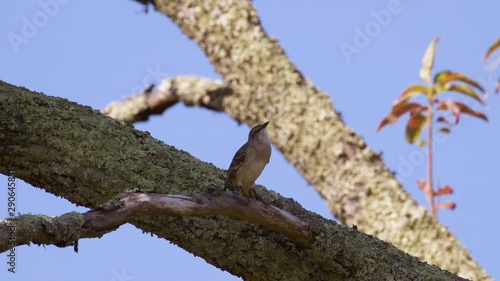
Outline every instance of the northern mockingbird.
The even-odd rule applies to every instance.
[[[231,189],[237,188],[240,194],[257,199],[257,195],[253,188],[255,181],[260,175],[270,159],[271,153],[271,147],[266,128],[270,121],[267,122],[254,126],[249,133],[248,140],[236,153],[227,172],[225,187]]]

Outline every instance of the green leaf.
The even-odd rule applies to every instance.
[[[470,87],[466,85],[458,84],[447,84],[446,89],[447,87],[447,91],[451,91],[464,94],[474,99],[483,105],[485,105],[484,101],[481,98],[479,94]]]
[[[413,143],[417,140],[418,140],[424,127],[428,120],[428,118],[420,112],[411,115],[410,119],[408,122],[406,129],[406,138],[409,143]]]
[[[401,103],[405,103],[409,100],[415,96],[419,94],[424,94],[427,96],[429,96],[433,90],[423,85],[417,84],[416,85],[412,85],[405,89],[401,95],[398,98],[394,104],[394,106],[395,106]]]
[[[469,78],[465,75],[457,72],[448,71],[444,71],[437,74],[434,79],[434,83],[436,84],[436,90],[437,88],[444,89],[441,87],[445,87],[449,82],[456,81],[460,81],[470,85],[478,89],[482,92],[485,93],[484,89],[479,83],[474,80]]]
[[[388,124],[392,124],[398,121],[399,118],[404,114],[410,111],[422,111],[420,110],[425,109],[427,108],[419,104],[415,103],[400,103],[392,108],[391,112],[385,117],[379,125],[377,129],[378,133],[382,128]]]
[[[496,51],[500,49],[500,38],[499,38],[491,45],[486,54],[484,58],[484,62],[485,61]]]
[[[431,74],[433,67],[435,56],[437,44],[440,39],[440,37],[438,37],[432,41],[427,48],[422,61],[422,67],[420,71],[420,77],[429,85],[431,85]]]
[[[445,134],[449,134],[450,133],[450,129],[448,128],[441,128],[437,131]]]

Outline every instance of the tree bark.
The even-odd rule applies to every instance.
[[[89,208],[96,208],[117,195],[129,192],[191,194],[199,192],[208,184],[223,185],[224,171],[154,139],[149,135],[103,115],[96,111],[60,98],[49,97],[0,81],[0,172],[6,174],[14,170],[17,177],[35,186]],[[257,225],[221,216],[212,216],[204,218],[186,217],[152,216],[134,219],[130,222],[145,231],[167,239],[216,266],[249,280],[465,280],[450,273],[422,262],[387,243],[304,210],[298,203],[259,186],[258,191],[263,200],[291,213],[307,223],[315,241],[310,249],[303,248],[274,232]],[[84,221],[78,214],[72,213],[61,217],[48,219],[44,217],[24,217],[19,220],[16,236],[31,235],[28,229],[49,230],[54,237],[76,236],[67,228],[82,225]]]
[[[358,226],[360,230],[374,235],[421,259],[468,278],[476,280],[491,280],[454,235],[414,201],[380,159],[353,130],[347,127],[336,113],[329,97],[312,85],[288,59],[276,39],[271,39],[262,28],[257,12],[249,0],[195,0],[185,1],[151,0],[139,3],[152,3],[156,10],[166,15],[177,24],[186,35],[198,44],[214,67],[235,94],[224,99],[222,104],[226,112],[236,120],[253,125],[263,120],[272,120],[273,126],[269,133],[273,143],[325,200],[333,214],[343,223]]]

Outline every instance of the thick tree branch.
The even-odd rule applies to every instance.
[[[6,174],[13,169],[18,177],[33,185],[86,207],[95,208],[118,195],[135,189],[145,193],[190,194],[202,191],[204,186],[211,183],[221,187],[224,180],[224,171],[154,139],[148,135],[90,109],[59,98],[52,98],[1,82],[0,84],[0,173]],[[298,203],[258,186],[257,191],[263,200],[294,215],[307,223],[315,241],[310,249],[303,248],[274,232],[255,224],[220,216],[206,218],[188,217],[150,216],[134,219],[131,223],[147,232],[151,232],[172,242],[212,264],[248,280],[269,280],[270,275],[275,280],[464,280],[454,275],[422,262],[387,243],[303,209]]]
[[[236,120],[252,125],[262,120],[273,120],[269,131],[272,142],[325,199],[333,214],[344,223],[357,225],[361,230],[374,235],[428,262],[475,280],[490,280],[490,278],[455,237],[442,225],[415,202],[396,180],[392,173],[358,135],[344,124],[335,111],[328,96],[312,85],[288,59],[280,46],[263,31],[257,12],[249,0],[199,0],[185,1],[151,0],[155,8],[175,22],[187,36],[197,43],[234,93],[223,100],[222,104],[225,111]]]
[[[287,212],[273,206],[254,200],[236,195],[224,193],[218,188],[214,186],[208,186],[203,192],[191,195],[146,194],[142,193],[128,193],[106,203],[105,207],[90,211],[84,214],[73,212],[57,217],[52,218],[41,215],[24,215],[11,219],[0,221],[0,253],[14,246],[24,245],[32,243],[39,244],[50,244],[60,246],[72,245],[81,238],[93,238],[101,236],[136,218],[155,215],[172,216],[200,216],[223,215],[261,225],[267,228],[282,234],[301,246],[310,247],[313,242],[307,223]]]

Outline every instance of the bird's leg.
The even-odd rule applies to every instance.
[[[232,183],[228,182],[224,185],[224,191],[229,191],[233,193],[235,193],[237,189],[235,187]]]
[[[253,199],[261,201],[260,197],[258,195],[253,187],[249,189],[249,194],[246,196],[253,198]]]
[[[257,194],[253,188],[254,187],[247,188],[249,187],[245,188],[244,189],[243,185],[238,185],[237,188],[239,194],[246,197],[252,198],[258,200],[260,200],[259,196]]]
[[[244,191],[243,187],[241,186],[243,185],[238,185],[236,188],[239,194],[244,196],[248,196]]]

